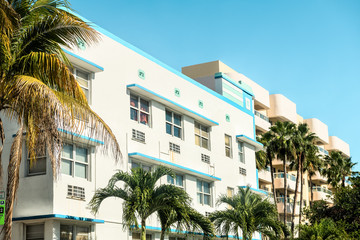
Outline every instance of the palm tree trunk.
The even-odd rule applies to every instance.
[[[146,219],[141,219],[141,240],[146,240]]]
[[[300,170],[301,178],[301,184],[300,189],[301,187],[300,194],[300,199],[299,214],[299,226],[301,223],[302,212],[303,198],[303,165],[301,164],[301,172]],[[301,163],[303,161],[303,159],[301,159]]]
[[[19,170],[21,161],[22,151],[22,130],[23,128],[21,124],[13,143],[11,147],[9,163],[8,168],[8,175],[6,195],[5,219],[3,230],[4,234],[3,240],[11,240],[12,230],[12,221],[13,211],[16,194],[18,188],[19,182]]]
[[[161,231],[160,240],[164,240],[165,236],[165,230],[166,228],[163,224],[161,227]]]
[[[269,157],[270,163],[269,162],[270,166],[271,180],[272,188],[272,190],[273,194],[274,202],[275,206],[277,204],[276,199],[276,192],[274,184],[274,174],[272,162],[272,158],[270,157]],[[278,219],[280,222],[280,217],[278,213]]]
[[[345,177],[343,177],[342,180],[342,187],[345,187]]]
[[[0,139],[1,143],[0,148],[0,185],[2,188],[2,179],[3,181],[2,176],[3,172],[2,165],[2,161],[1,157],[2,157],[3,148],[5,140],[5,135],[3,125],[3,123],[0,117]],[[0,111],[1,113],[1,109]]]
[[[312,180],[312,176],[311,175],[309,176],[310,188],[311,195],[310,208],[312,206],[313,200],[313,195]]]
[[[287,212],[287,174],[286,167],[287,157],[285,154],[283,163],[284,173],[284,223],[286,226]]]
[[[297,175],[296,178],[295,192],[294,197],[292,214],[291,231],[292,236],[294,237],[294,233],[295,217],[296,203],[298,191],[298,187],[300,171],[300,164],[302,164],[301,161],[301,155],[298,159]]]

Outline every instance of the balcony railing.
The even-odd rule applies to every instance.
[[[255,110],[254,113],[255,111],[255,115],[266,121],[270,123],[270,121],[268,117]]]
[[[327,155],[329,154],[328,151],[319,146],[317,146],[320,152],[321,152]]]
[[[278,203],[284,203],[284,197],[278,197],[276,198],[277,202]],[[292,203],[290,204],[294,203],[294,199],[289,197],[287,199],[287,203]],[[296,205],[300,205],[300,201],[298,201],[297,200]]]
[[[293,181],[296,181],[296,176],[291,174],[285,174],[287,175],[287,179],[289,179]],[[274,173],[274,178],[284,178],[284,173]]]
[[[323,187],[318,186],[314,186],[312,187],[313,191],[319,192],[323,192],[330,195],[332,194],[332,191],[327,189]]]

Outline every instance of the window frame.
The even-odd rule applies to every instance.
[[[176,137],[180,139],[183,139],[183,115],[177,113],[171,110],[166,108],[165,111],[165,130],[166,134],[168,134],[174,137]],[[176,115],[180,117],[180,125],[179,125],[174,122],[175,116]],[[174,130],[175,128],[179,128],[180,137],[177,136],[173,133],[175,132]],[[173,121],[169,122],[167,119],[167,112],[171,113],[171,120]],[[171,133],[168,133],[167,130],[167,125],[170,125],[171,129]]]
[[[36,226],[42,228],[43,232],[42,230],[42,235],[43,239],[45,239],[45,223],[43,222],[39,223],[27,224],[25,226],[25,236],[24,236],[26,240],[37,239],[39,238],[39,237],[39,236],[35,236],[35,238],[28,238],[28,236],[29,232],[30,232],[28,228]],[[41,233],[41,232],[34,232],[37,233],[41,235]],[[42,237],[40,236],[40,238]]]
[[[84,179],[90,181],[91,179],[91,153],[92,149],[91,146],[75,143],[71,143],[65,142],[63,146],[64,149],[65,144],[66,145],[71,145],[73,149],[72,150],[72,159],[63,157],[63,149],[61,151],[61,162],[62,164],[63,160],[70,161],[71,163],[71,174],[68,174],[61,171],[61,174],[67,175],[72,177],[75,178]],[[78,148],[82,148],[87,150],[86,158],[87,162],[84,162],[76,160],[76,149]],[[75,169],[76,163],[83,165],[85,165],[86,170],[85,171],[86,176],[85,178],[77,176],[76,177]]]
[[[208,126],[206,126],[200,123],[195,121],[194,124],[194,129],[195,141],[195,145],[196,145],[203,148],[210,150],[210,127]],[[207,148],[203,146],[203,139],[206,139],[207,141]],[[203,136],[202,132],[206,132],[208,136],[207,137]],[[199,139],[199,144],[196,143],[197,136]],[[197,128],[199,133],[196,132]],[[206,131],[202,129],[205,128],[206,130]],[[200,127],[197,127],[198,126]]]
[[[30,173],[30,161],[28,148],[27,148],[25,144],[26,160],[27,165],[26,170],[26,176],[28,177],[42,175],[46,175],[47,173],[47,160],[48,156],[46,148],[46,146],[44,146],[45,155],[37,156],[35,156],[35,161],[36,159],[35,165],[38,164],[39,159],[44,159],[45,163],[45,170],[44,172]]]
[[[91,92],[92,86],[92,81],[91,81],[93,77],[93,72],[90,71],[82,68],[80,67],[74,66],[74,69],[73,67],[72,72],[77,82],[81,88],[82,89],[86,89],[88,93],[88,95],[87,97],[84,91],[83,91],[86,97],[89,104],[91,104],[92,96]],[[80,76],[79,77],[77,71],[87,74],[88,78],[89,79],[86,79]],[[84,86],[79,80],[78,82],[78,78],[87,82],[88,83],[87,86]]]
[[[196,187],[197,199],[197,203],[203,205],[203,206],[206,205],[211,207],[212,205],[212,183],[210,182],[205,181],[200,179],[196,179]],[[209,193],[206,193],[204,190],[204,183],[210,184],[209,185]],[[203,196],[209,196],[209,204],[206,204],[204,200],[206,198]],[[201,184],[201,191],[199,191],[198,186],[199,181]],[[199,200],[198,196],[201,196]]]
[[[88,240],[92,239],[91,238],[92,229],[91,225],[82,225],[74,224],[62,223],[61,221],[60,226],[60,239],[62,239],[61,236],[61,227],[64,226],[70,226],[71,228],[71,240],[76,239],[77,236],[79,232],[78,228],[87,228],[88,230],[87,236]]]
[[[175,177],[176,178],[173,178],[169,175],[167,175],[167,183],[183,189],[185,190],[185,178],[183,174],[177,174],[176,172]],[[180,176],[182,177],[182,185],[178,185],[177,182],[177,177]],[[172,183],[171,181],[172,178]]]
[[[245,158],[244,142],[240,141],[237,141],[238,149],[238,156],[239,162],[243,163],[244,164],[246,163]]]
[[[227,134],[225,134],[225,156],[231,158],[233,157],[232,150],[232,136],[231,136]],[[226,143],[226,138],[228,138],[229,144],[228,146]],[[228,152],[229,154],[229,155],[227,154]]]
[[[141,96],[134,93],[130,93],[129,96],[130,94],[130,120],[132,120],[149,127],[151,127],[151,101]],[[144,101],[148,103],[148,112],[145,111],[147,110],[142,110],[141,105],[141,101]],[[143,114],[147,115],[147,123],[143,123],[141,120],[141,114]],[[137,107],[132,105],[132,98],[135,98],[136,96],[137,102]],[[132,116],[132,108],[135,112],[136,110],[136,118],[138,119],[133,119]]]
[[[134,168],[133,164],[139,165],[137,166],[139,167],[134,167],[136,168],[141,168],[146,171],[152,172],[154,168],[153,165],[145,163],[145,165],[143,162],[135,161],[132,160],[130,166],[130,170]],[[150,170],[148,170],[144,168],[148,168]]]

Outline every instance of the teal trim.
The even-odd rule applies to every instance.
[[[194,111],[173,101],[154,92],[137,84],[131,84],[127,85],[127,88],[136,87],[141,89],[164,100],[181,108],[206,120],[216,125],[218,125],[220,124],[216,122]]]
[[[83,139],[98,143],[104,145],[104,142],[99,140],[95,139],[82,135],[72,132],[59,128],[58,127],[58,131],[68,134],[78,137],[83,138]]]
[[[141,55],[146,58],[162,67],[180,77],[198,87],[216,97],[231,105],[240,110],[245,112],[250,115],[253,116],[253,114],[248,113],[244,108],[226,98],[220,94],[208,88],[196,81],[181,73],[164,63],[145,52],[129,43],[125,41],[113,34],[97,25],[90,22],[90,21],[74,12],[68,9],[65,10],[69,12],[80,18],[84,21],[90,23],[91,27],[93,28],[104,35],[110,38],[128,48],[133,51]]]
[[[259,180],[258,173],[258,169],[256,169],[256,177],[257,189],[259,189]]]
[[[12,221],[17,221],[32,220],[41,219],[54,218],[58,218],[70,220],[84,221],[88,222],[99,223],[104,223],[104,220],[88,218],[71,216],[67,215],[57,214],[48,214],[46,215],[39,215],[33,216],[21,217],[13,218]]]
[[[248,93],[249,95],[254,96],[254,94],[251,87],[248,85],[244,83],[242,83],[240,84],[235,81],[225,74],[221,72],[217,72],[219,73],[215,73],[214,77],[217,78],[222,78],[226,80],[228,82]]]
[[[140,153],[136,152],[132,152],[134,153],[129,153],[128,156],[139,156],[154,160],[158,162],[166,164],[183,169],[189,171],[202,175],[208,177],[212,178],[216,180],[220,180],[221,182],[221,178],[216,177],[199,171],[186,167],[170,162],[157,158]]]
[[[226,97],[236,103],[240,105],[241,106],[243,106],[243,101],[241,101],[233,96],[227,93],[228,92],[223,92],[223,96]]]
[[[237,138],[242,137],[244,137],[252,141],[257,144],[261,144],[259,145],[263,146],[263,144],[245,135],[236,135]]]
[[[88,60],[73,53],[67,50],[62,48],[63,51],[68,54],[85,62],[97,68],[102,71],[104,71],[104,68]]]
[[[258,189],[257,189],[250,187],[250,190],[261,193],[266,195],[270,194],[268,192]],[[239,186],[239,188],[247,188],[247,186]]]
[[[239,96],[240,99],[243,100],[243,90],[240,89],[240,90],[241,91],[237,90],[229,85],[225,82],[224,81],[222,85],[223,87],[224,88],[230,91]]]

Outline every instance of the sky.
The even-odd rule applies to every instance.
[[[329,135],[335,135],[350,144],[351,157],[354,162],[360,162],[360,148],[357,146],[360,133],[358,123],[360,116],[360,70],[360,0],[352,0],[212,0],[107,0],[101,2],[97,0],[70,0],[71,6],[77,13],[181,72],[181,67],[210,61],[219,60],[253,80],[268,90],[270,94],[281,93],[297,104],[297,112],[304,118],[317,118],[329,126]],[[360,163],[354,169],[360,171]]]

